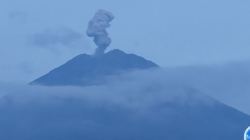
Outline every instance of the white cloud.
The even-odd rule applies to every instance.
[[[228,125],[236,125],[233,130],[240,129],[248,122],[244,120],[245,116],[240,120],[236,120],[227,114],[234,110],[224,110],[217,107],[218,103],[211,98],[201,93],[204,92],[210,94],[207,89],[198,84],[210,85],[217,83],[212,80],[221,78],[222,81],[227,81],[221,73],[221,71],[212,70],[205,68],[202,70],[195,68],[184,68],[178,69],[173,69],[143,71],[138,71],[117,77],[109,77],[106,84],[101,86],[75,87],[71,86],[63,87],[54,87],[32,86],[25,85],[0,83],[0,124],[0,132],[4,132],[3,138],[7,140],[28,139],[26,140],[41,139],[58,139],[65,140],[72,139],[76,140],[85,139],[115,139],[126,140],[132,138],[150,140],[154,137],[158,137],[159,140],[169,138],[178,138],[180,134],[176,134],[175,127],[187,126],[189,127],[186,136],[191,138],[194,137],[194,133],[202,133],[201,125],[205,125],[203,121],[207,119],[211,119],[211,124],[213,128],[216,123],[218,130],[223,134],[228,131]],[[212,118],[218,119],[224,114],[226,118],[214,122]],[[222,96],[232,98],[225,93],[221,93]],[[200,79],[203,75],[207,79]],[[207,69],[210,73],[205,73]],[[191,88],[193,86],[199,89]],[[228,90],[223,87],[222,90]],[[231,133],[229,134],[235,136],[235,134]],[[226,84],[230,84],[229,80]],[[232,72],[237,72],[231,69]]]
[[[49,102],[52,99],[60,99],[75,98],[88,101],[92,104],[96,104],[99,105],[100,103],[107,104],[112,104],[133,109],[149,108],[157,104],[167,102],[175,102],[177,101],[182,104],[190,104],[197,103],[210,100],[205,97],[200,92],[193,88],[173,81],[165,80],[166,77],[168,77],[164,71],[160,70],[153,70],[151,71],[140,71],[131,73],[117,77],[108,77],[105,85],[101,86],[77,87],[72,86],[60,87],[49,87],[37,86],[19,85],[5,84],[1,85],[1,92],[5,91],[5,96],[12,97],[18,101],[16,102],[23,101],[20,99],[24,99],[26,103],[27,102],[35,100],[40,100],[45,103]],[[209,104],[211,102],[204,102]]]

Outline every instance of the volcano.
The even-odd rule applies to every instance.
[[[97,57],[90,56],[92,55],[82,54],[78,55],[61,66],[51,71],[47,74],[37,79],[30,83],[32,85],[58,86],[66,86],[71,85],[76,86],[97,85],[103,83],[106,77],[114,75],[117,75],[131,71],[155,68],[159,68],[159,66],[151,61],[147,60],[142,57],[132,54],[127,54],[120,50],[116,49]]]
[[[127,83],[123,83],[123,85],[109,86],[110,90],[105,91],[106,88],[101,88],[101,92],[106,93],[109,100],[118,94],[120,100],[121,99],[133,104],[135,100],[139,103],[145,99],[147,101],[155,98],[160,99],[167,97],[177,97],[173,100],[168,100],[161,102],[157,100],[150,112],[140,116],[132,109],[125,108],[116,104],[112,104],[107,107],[99,106],[93,106],[89,104],[87,99],[70,98],[60,101],[59,104],[41,105],[35,102],[30,103],[31,105],[20,107],[11,106],[9,97],[7,102],[5,108],[0,108],[0,124],[0,132],[5,132],[5,140],[14,140],[23,139],[32,140],[45,139],[49,140],[56,139],[67,140],[71,139],[78,140],[86,139],[91,140],[178,140],[186,139],[193,140],[239,140],[243,138],[244,131],[250,124],[250,116],[220,102],[187,85],[175,85],[173,81],[167,83],[148,80],[149,84],[139,84],[146,81],[140,80],[132,89],[128,83],[135,82],[132,80]],[[106,77],[120,75],[136,70],[159,69],[158,65],[137,55],[125,53],[119,50],[113,50],[101,56],[95,57],[85,54],[78,55],[61,66],[51,71],[47,74],[37,79],[30,83],[32,85],[55,86],[80,86],[83,95],[88,92],[93,93],[100,87],[94,86],[92,90],[84,92],[84,86],[95,85],[100,85],[105,84]],[[33,133],[12,133],[19,132],[23,122],[30,122],[25,130]],[[74,93],[71,90],[69,94]],[[11,139],[8,138],[16,136]],[[114,94],[108,94],[114,92]]]

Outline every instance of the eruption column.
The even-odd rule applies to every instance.
[[[89,22],[87,31],[86,32],[87,36],[92,37],[94,37],[94,40],[93,40],[97,46],[94,56],[98,56],[104,54],[104,52],[106,49],[111,43],[111,38],[107,36],[109,35],[107,31],[105,29],[110,27],[109,21],[110,23],[114,18],[113,14],[110,12],[101,9],[97,11],[94,16]]]

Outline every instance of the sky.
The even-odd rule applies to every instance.
[[[111,23],[111,27],[108,29],[109,35],[113,40],[107,51],[113,49],[120,49],[128,53],[133,53],[141,56],[153,61],[163,67],[224,63],[234,61],[249,60],[250,42],[250,20],[249,16],[250,10],[250,0],[244,0],[239,1],[231,0],[211,0],[207,1],[193,0],[156,0],[152,1],[138,0],[128,1],[104,0],[23,0],[1,0],[0,3],[0,64],[0,81],[27,83],[45,74],[54,68],[59,66],[75,56],[82,53],[92,54],[96,47],[92,41],[92,38],[88,38],[85,33],[89,21],[97,10],[101,8],[112,12],[115,18]]]

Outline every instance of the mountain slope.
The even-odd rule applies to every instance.
[[[106,86],[80,87],[78,92],[74,93],[75,87],[70,87],[70,91],[62,87],[58,87],[58,92],[53,89],[54,94],[61,93],[69,98],[64,98],[58,97],[55,103],[47,105],[42,105],[33,101],[22,106],[15,106],[11,101],[11,96],[4,101],[0,107],[0,125],[0,132],[5,132],[4,140],[16,140],[20,139],[33,140],[44,140],[42,139],[50,140],[54,139],[67,140],[71,139],[78,140],[86,139],[91,140],[170,140],[180,140],[184,139],[197,140],[235,140],[242,139],[244,131],[250,124],[250,116],[238,111],[231,107],[225,105],[203,94],[190,86],[181,84],[175,84],[174,81],[167,81],[162,79],[146,78],[141,77],[155,77],[148,73],[128,80],[122,81],[117,80],[113,83],[102,83],[106,76],[115,75],[138,69],[160,68],[156,64],[141,57],[131,54],[127,54],[119,50],[113,50],[100,57],[93,57],[85,54],[79,55],[66,63],[34,81],[30,83],[49,86],[55,86],[76,85],[80,86],[104,84]],[[26,129],[22,129],[23,122],[30,122]],[[95,93],[100,91],[100,95]],[[90,98],[85,94],[89,94]]]
[[[77,56],[69,61],[63,65],[51,71],[47,74],[37,79],[29,84],[34,84],[50,86],[55,86],[76,85],[94,85],[98,84],[107,76],[119,74],[125,71],[129,71],[139,69],[143,69],[154,68],[158,67],[156,64],[143,58],[133,54],[127,54],[119,50],[112,50],[104,55],[97,57],[93,57],[89,55],[83,54]]]
[[[164,89],[154,89],[156,85],[151,84],[151,86],[139,87],[138,89],[125,88],[117,87],[118,91],[101,89],[103,94],[112,93],[112,96],[98,102],[91,102],[91,98],[87,96],[82,99],[80,95],[74,96],[69,95],[76,94],[73,88],[65,88],[55,91],[55,88],[46,91],[55,98],[52,103],[40,103],[40,100],[33,100],[24,104],[15,103],[15,99],[19,99],[20,95],[16,97],[10,95],[0,100],[0,124],[1,139],[8,140],[53,140],[57,139],[62,140],[154,140],[181,140],[185,139],[192,140],[241,140],[245,129],[250,125],[250,117],[232,108],[218,102],[208,97],[206,97],[196,90],[180,86],[165,85]],[[57,95],[53,92],[63,92],[65,95],[65,89],[68,93],[69,98],[63,98]],[[166,98],[166,101],[150,100],[155,103],[147,102],[148,98],[151,99],[158,98],[162,99]],[[115,102],[120,98],[125,99],[129,99],[127,103]],[[95,101],[98,97],[93,89],[89,95],[94,95]],[[82,94],[87,94],[89,90],[84,90],[84,88],[80,88]],[[141,93],[137,93],[140,87]],[[37,97],[45,97],[38,94]],[[175,95],[171,100],[168,99]],[[119,98],[115,98],[117,94]],[[31,93],[33,95],[38,93]],[[161,92],[166,95],[160,94]]]

